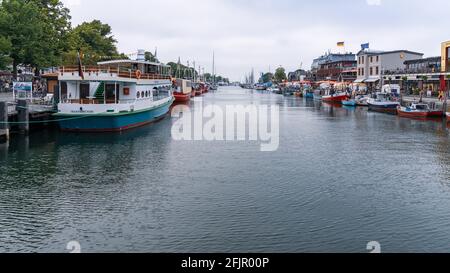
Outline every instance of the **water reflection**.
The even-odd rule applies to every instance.
[[[67,241],[80,240],[85,251],[178,252],[261,252],[364,252],[367,242],[375,239],[382,242],[385,251],[448,251],[450,192],[450,146],[449,125],[444,122],[419,121],[370,112],[365,108],[344,108],[315,101],[231,88],[227,88],[195,99],[188,104],[194,112],[199,105],[272,104],[280,105],[280,149],[272,153],[261,153],[255,143],[243,142],[172,141],[171,128],[174,121],[169,117],[153,125],[117,134],[73,134],[50,130],[15,138],[8,144],[0,144],[0,252],[64,251]]]

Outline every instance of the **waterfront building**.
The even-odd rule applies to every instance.
[[[288,73],[288,80],[292,82],[293,81],[304,81],[307,76],[307,71],[306,71],[302,69],[299,69],[293,72]]]
[[[311,73],[310,80],[316,81],[325,80],[328,76],[323,77],[325,76],[327,72],[322,70],[325,70],[329,68],[325,68],[327,64],[331,64],[335,63],[337,66],[339,62],[354,62],[356,58],[355,54],[351,53],[326,53],[326,54],[319,57],[313,60],[313,63],[311,67]],[[320,77],[319,74],[319,70],[320,72]],[[342,67],[342,63],[340,64]]]
[[[441,70],[441,58],[442,57],[439,56],[435,57],[431,57],[422,59],[418,59],[410,60],[404,62],[405,67],[404,70],[405,73],[433,73],[440,72]]]
[[[382,75],[396,73],[404,70],[405,65],[405,61],[421,59],[424,54],[407,50],[383,51],[364,49],[357,54],[357,78],[355,83],[365,83],[370,91],[375,91],[375,89],[380,88]]]
[[[450,46],[450,42],[442,42],[441,56],[437,57],[423,58],[408,60],[404,62],[404,68],[400,70],[386,71],[383,76],[383,80],[387,83],[400,84],[403,86],[403,91],[407,94],[413,94],[418,95],[420,91],[425,91],[428,96],[438,96],[440,91],[446,90],[448,91],[450,72],[450,60],[449,56]]]
[[[320,67],[317,72],[317,80],[322,81],[322,80],[343,81],[349,81],[353,82],[356,78],[356,72],[357,62],[354,60],[341,60],[339,61],[327,62],[320,65]]]

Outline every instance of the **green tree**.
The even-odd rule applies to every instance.
[[[124,54],[119,54],[116,45],[117,42],[112,34],[112,28],[107,24],[103,24],[100,20],[95,20],[91,22],[85,22],[70,31],[68,35],[68,51],[64,56],[63,64],[76,64],[78,51],[83,52],[83,64],[95,64],[100,61],[127,58]]]
[[[11,62],[10,57],[9,59],[9,54],[12,46],[10,40],[5,38],[6,37],[0,37],[0,69],[5,69]]]
[[[159,61],[154,55],[153,53],[147,51],[146,53],[145,51],[145,60],[151,62],[156,62],[158,63]]]
[[[287,75],[286,77],[285,69],[282,67],[278,67],[280,68],[277,68],[274,76],[276,81],[276,82],[280,83],[286,80],[287,80]]]
[[[70,22],[71,18],[69,9],[65,7],[61,1],[57,0],[32,0],[40,8],[42,19],[44,26],[44,30],[42,39],[43,43],[42,47],[45,52],[45,61],[42,62],[43,65],[59,65],[61,62],[63,53],[68,50],[68,41],[67,36],[72,27]]]
[[[273,81],[274,75],[271,73],[267,73],[263,74],[259,80],[260,83],[268,83]]]
[[[8,51],[8,55],[12,63],[13,69],[13,73],[17,76],[17,65],[31,66],[38,72],[40,67],[54,65],[60,62],[60,58],[62,53],[65,48],[65,36],[70,26],[70,18],[68,9],[64,8],[61,2],[57,0],[4,0],[0,2],[0,36],[3,42],[8,39],[10,44]]]
[[[0,35],[3,41],[9,40],[11,45],[9,49],[9,56],[12,61],[13,71],[14,75],[17,75],[17,67],[19,64],[30,65],[39,65],[45,63],[45,47],[43,39],[45,26],[44,26],[42,13],[39,7],[34,1],[18,0],[5,0],[1,2],[0,13]]]
[[[172,77],[181,78],[192,78],[195,71],[195,76],[198,77],[198,72],[191,67],[190,68],[182,64],[177,63],[173,62],[170,62],[166,65],[169,65],[171,68]]]

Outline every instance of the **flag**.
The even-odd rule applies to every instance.
[[[362,50],[367,49],[369,49],[370,45],[369,43],[364,43],[366,44],[361,44],[361,48]]]
[[[79,75],[82,79],[83,81],[84,79],[84,73],[82,67],[82,55],[81,51],[82,50],[78,51],[77,57],[78,61],[78,69]]]
[[[345,42],[338,42],[337,45],[339,47],[345,47]]]

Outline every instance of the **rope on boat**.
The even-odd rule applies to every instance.
[[[19,122],[0,122],[0,124],[10,124],[14,125],[19,124],[31,124],[48,123],[64,121],[74,120],[81,119],[89,117],[91,117],[94,115],[88,115],[90,116],[85,116],[77,117],[62,119],[57,119],[47,120],[37,121]]]

